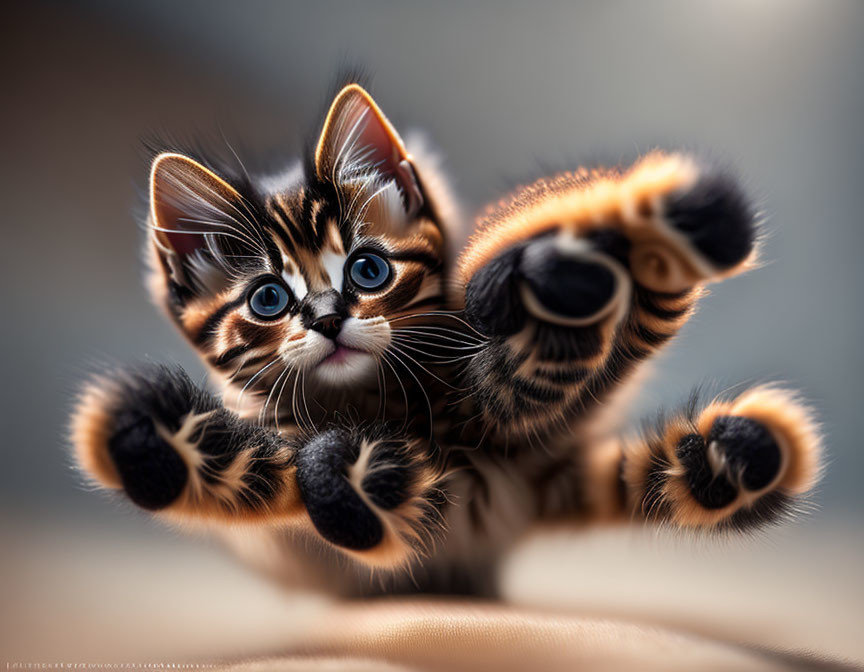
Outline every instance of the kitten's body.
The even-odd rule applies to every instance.
[[[754,215],[733,182],[683,155],[652,153],[627,171],[565,173],[526,187],[488,211],[472,241],[456,260],[447,249],[459,225],[449,193],[436,167],[408,149],[362,88],[349,85],[334,102],[314,154],[297,169],[267,180],[226,179],[183,155],[162,153],[153,164],[149,241],[153,295],[203,356],[223,390],[222,403],[194,387],[182,372],[159,367],[102,377],[87,387],[73,427],[79,464],[103,486],[124,490],[134,502],[169,519],[214,528],[247,560],[282,578],[345,595],[422,591],[494,594],[498,559],[535,524],[562,523],[574,526],[634,519],[705,529],[743,529],[773,521],[809,490],[818,475],[819,443],[807,411],[787,392],[763,387],[700,408],[694,403],[627,445],[613,430],[621,391],[646,359],[672,337],[693,311],[705,282],[740,271],[753,261]]]

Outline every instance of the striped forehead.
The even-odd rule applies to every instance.
[[[344,251],[343,235],[334,216],[334,207],[325,199],[312,196],[306,187],[302,187],[293,192],[272,194],[266,204],[266,209],[272,221],[272,235],[281,249],[290,256],[303,250],[316,251],[329,248],[336,252]]]
[[[267,208],[274,222],[272,237],[279,252],[282,268],[281,276],[299,301],[310,291],[324,291],[331,288],[342,290],[342,270],[346,256],[342,235],[336,222],[330,214],[325,201],[311,197],[304,187],[295,192],[272,195]]]

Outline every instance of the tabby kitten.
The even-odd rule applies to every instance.
[[[755,258],[755,212],[733,179],[683,154],[650,153],[628,169],[566,172],[520,189],[486,211],[465,250],[452,259],[447,242],[460,222],[435,162],[408,148],[366,91],[352,83],[335,97],[314,152],[282,175],[258,179],[232,176],[180,153],[160,153],[152,164],[147,250],[152,295],[201,355],[222,391],[221,400],[193,383],[179,368],[151,365],[107,373],[87,383],[73,418],[72,436],[77,462],[92,480],[167,520],[215,530],[248,560],[275,575],[345,595],[411,591],[494,594],[496,562],[531,527],[553,521],[579,526],[637,519],[697,530],[746,530],[778,520],[815,485],[820,469],[820,441],[810,412],[793,393],[769,386],[749,389],[736,398],[692,402],[638,437],[619,437],[608,420],[621,415],[622,387],[692,316],[706,284],[751,268]]]

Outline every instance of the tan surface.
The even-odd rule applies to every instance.
[[[2,523],[0,650],[4,662],[100,663],[189,662],[256,663],[245,669],[331,669],[382,669],[381,660],[410,669],[477,669],[479,660],[501,669],[524,669],[529,661],[543,661],[544,670],[581,664],[588,669],[683,669],[784,669],[782,664],[724,642],[802,652],[851,661],[864,662],[863,542],[855,526],[800,525],[776,531],[767,538],[723,544],[682,540],[635,531],[540,537],[523,546],[504,573],[510,605],[450,604],[438,601],[357,603],[339,607],[317,597],[281,591],[241,567],[208,543],[171,534],[140,516],[128,516],[128,532],[71,524]]]
[[[782,661],[741,648],[653,626],[618,620],[547,613],[522,607],[444,602],[409,601],[343,606],[329,614],[326,626],[311,632],[307,643],[299,650],[347,657],[376,658],[425,670],[524,670],[533,667],[545,670],[573,669],[604,670],[784,670],[788,666]]]

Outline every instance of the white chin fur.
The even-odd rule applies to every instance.
[[[376,371],[376,357],[366,352],[352,351],[346,355],[343,360],[336,362],[323,362],[319,364],[310,372],[317,382],[333,387],[347,387],[374,378]]]

